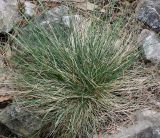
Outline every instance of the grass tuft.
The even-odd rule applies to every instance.
[[[117,119],[122,115],[126,115],[125,110],[119,111],[129,104],[129,99],[120,93],[116,92],[114,85],[129,67],[131,67],[138,55],[136,46],[131,33],[129,34],[123,34],[121,29],[122,27],[122,23],[117,21],[111,25],[109,25],[105,22],[97,21],[95,20],[91,22],[90,26],[81,32],[73,27],[69,28],[59,25],[49,25],[46,27],[35,24],[31,24],[25,29],[20,29],[18,37],[15,40],[14,55],[12,58],[12,62],[16,70],[15,76],[17,87],[20,91],[17,95],[16,99],[19,105],[38,116],[42,119],[42,126],[48,126],[49,130],[48,136],[51,135],[54,137],[71,138],[85,136],[89,137],[90,134],[99,133],[97,132],[105,127],[107,123]]]

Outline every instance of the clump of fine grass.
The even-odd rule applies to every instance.
[[[106,125],[106,124],[114,119],[118,119],[124,112],[119,112],[121,108],[124,108],[130,103],[127,98],[119,93],[113,91],[115,85],[113,85],[134,62],[137,56],[137,53],[135,43],[132,38],[132,33],[125,35],[121,35],[121,29],[122,25],[121,22],[116,22],[109,26],[106,22],[104,22],[93,20],[83,34],[73,27],[69,28],[58,25],[58,26],[49,25],[45,27],[38,25],[31,24],[27,29],[20,30],[20,34],[15,39],[15,45],[14,49],[15,53],[12,59],[13,64],[16,69],[16,76],[17,86],[20,91],[17,95],[16,99],[19,104],[41,118],[42,118],[42,126],[49,126],[49,135],[55,137],[72,138],[90,135],[96,133]]]

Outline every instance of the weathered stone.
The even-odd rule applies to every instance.
[[[37,23],[46,26],[46,27],[50,24],[54,25],[55,24],[61,24],[65,26],[66,27],[71,27],[72,24],[75,30],[76,29],[77,32],[80,32],[84,34],[84,31],[86,31],[86,29],[90,24],[90,22],[82,16],[77,14],[75,15],[73,15],[69,14],[69,8],[65,6],[61,5],[63,6],[59,6],[55,8],[51,9],[45,13],[43,14],[34,21]]]
[[[66,15],[68,16],[63,16],[62,19],[63,23],[67,26],[70,27],[71,25],[71,23],[77,23],[77,25],[80,24],[81,20],[82,22],[82,16],[78,15]]]
[[[147,60],[151,61],[152,63],[159,64],[160,62],[160,38],[153,32],[146,29],[144,29],[141,33],[139,37],[139,44],[142,48],[144,54],[144,58]]]
[[[136,114],[137,120],[142,120],[140,121],[144,120],[147,120],[149,117],[149,119],[153,116],[157,114],[157,112],[153,110],[145,109],[141,111],[138,111]]]
[[[156,111],[149,110],[145,110],[138,113],[138,120],[134,123],[136,124],[130,126],[127,128],[125,128],[121,129],[119,133],[118,134],[108,135],[106,134],[108,133],[103,133],[102,136],[102,138],[160,138],[160,113],[154,112]],[[93,138],[98,138],[98,135],[94,135]],[[142,117],[139,118],[139,116],[140,116]]]
[[[153,137],[151,138],[160,138],[160,127],[154,127],[153,130],[152,134],[153,132]]]
[[[137,117],[139,121],[146,121],[146,120],[151,122],[152,124],[152,133],[150,134],[152,134],[151,138],[160,138],[160,113],[157,113],[157,112],[153,110],[146,109],[138,113]],[[146,137],[149,138],[151,137]],[[144,138],[146,138],[145,136]]]
[[[154,31],[160,31],[160,0],[144,0],[140,1],[136,9],[136,15],[139,20],[145,23],[151,27]]]
[[[23,13],[27,16],[32,17],[36,15],[36,5],[28,1],[25,1],[24,3],[25,9],[25,13]]]
[[[18,10],[18,4],[17,0],[1,0],[0,3],[0,32],[6,32],[8,33],[12,28],[14,24],[18,19],[19,17],[18,12],[17,8]]]
[[[27,138],[33,135],[36,131],[40,129],[40,125],[41,121],[37,118],[34,117],[28,113],[25,112],[21,110],[17,107],[15,107],[12,105],[13,106],[9,106],[5,108],[6,109],[1,112],[0,113],[0,123],[4,124],[6,126],[15,134],[19,136],[25,137]]]
[[[68,15],[69,11],[69,8],[66,6],[62,6],[64,5],[60,6],[59,6],[51,9],[46,12],[40,16],[38,17],[36,17],[38,18],[34,21],[41,24],[42,25],[44,25],[56,23],[62,23],[62,17]]]
[[[134,125],[129,127],[130,128],[125,128],[121,130],[120,131],[118,134],[115,134],[111,135],[111,136],[104,133],[102,136],[102,138],[151,138],[152,136],[152,123],[148,121],[141,121]],[[95,135],[93,138],[97,138],[99,137]]]
[[[4,125],[0,123],[0,138],[21,138],[19,137],[10,131],[9,128]]]
[[[62,2],[64,0],[49,0],[52,2]],[[47,0],[41,0],[44,1],[49,1]]]
[[[91,23],[90,20],[88,20],[82,16],[80,15],[69,15],[67,16],[63,16],[62,18],[63,24],[69,27],[71,27],[72,24],[75,30],[76,29],[77,32],[82,32],[86,31],[90,24]]]

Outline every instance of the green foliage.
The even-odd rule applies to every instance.
[[[15,45],[14,49],[15,53],[11,60],[17,71],[15,76],[17,87],[21,91],[17,96],[18,104],[38,116],[42,118],[42,126],[49,124],[50,133],[53,137],[74,138],[77,136],[89,136],[89,134],[97,133],[99,129],[100,129],[115,117],[114,112],[118,105],[122,106],[127,102],[125,98],[113,93],[112,92],[114,82],[123,75],[124,71],[132,65],[137,56],[135,44],[132,38],[132,34],[126,34],[128,35],[121,34],[121,22],[117,22],[109,26],[108,26],[106,22],[102,22],[94,20],[88,28],[81,32],[74,27],[68,28],[60,25],[44,27],[39,25],[30,24],[28,28],[19,30],[20,34],[15,39]]]

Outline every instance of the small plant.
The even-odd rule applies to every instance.
[[[48,136],[67,138],[74,138],[84,136],[89,137],[90,134],[98,133],[99,130],[104,128],[107,124],[109,122],[119,117],[115,111],[125,106],[128,101],[128,99],[124,97],[119,93],[114,92],[114,85],[123,74],[134,62],[137,56],[137,53],[135,43],[132,38],[132,34],[125,35],[121,33],[122,24],[119,22],[114,23],[110,26],[105,22],[93,20],[87,29],[85,29],[85,33],[83,34],[72,27],[68,28],[60,25],[55,26],[49,25],[46,27],[32,24],[26,29],[21,29],[17,38],[15,38],[14,56],[12,58],[12,63],[17,71],[15,77],[16,79],[17,89],[21,91],[16,95],[16,101],[21,107],[26,109],[42,119],[42,126],[46,126],[49,130]]]

